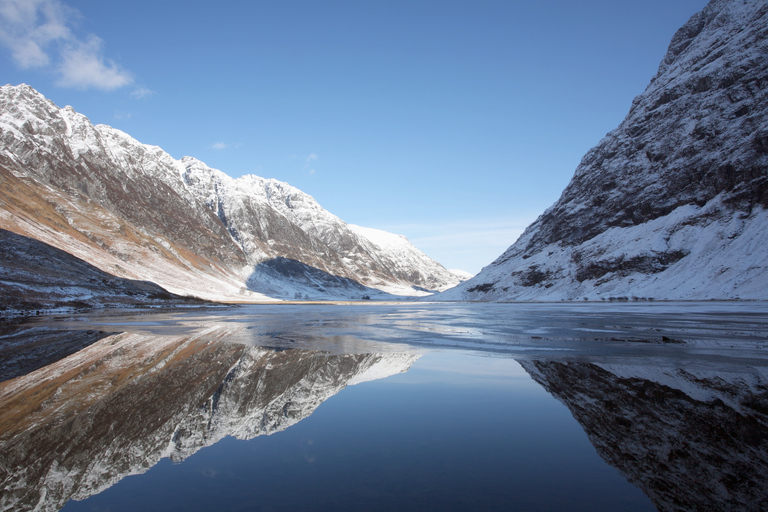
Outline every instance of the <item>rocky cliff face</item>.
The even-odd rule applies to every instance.
[[[191,158],[176,160],[159,148],[142,144],[120,131],[104,125],[95,126],[69,106],[62,110],[27,85],[0,87],[0,227],[62,249],[108,273],[125,278],[152,281],[175,293],[196,295],[213,299],[251,299],[272,296],[293,298],[296,291],[311,298],[355,297],[385,291],[410,295],[422,293],[421,289],[443,290],[459,282],[454,276],[409,244],[390,254],[319,206],[311,197],[284,183],[248,176],[235,180]],[[293,265],[274,264],[288,259]]]
[[[635,98],[625,121],[585,155],[560,199],[539,217],[504,254],[473,279],[446,294],[446,298],[502,300],[550,300],[633,296],[675,299],[740,298],[768,298],[768,244],[763,234],[768,226],[768,5],[763,0],[713,0],[675,34],[658,71],[642,95]]]
[[[547,361],[520,361],[525,370],[549,392],[568,407],[602,457],[647,494],[661,512],[700,510],[738,511],[765,510],[768,504],[765,492],[768,485],[768,376],[764,368],[743,368],[737,372],[710,371],[685,369]]]
[[[403,354],[332,354],[302,350],[272,350],[227,342],[228,337],[239,334],[230,328],[213,326],[186,336],[156,336],[137,334],[110,335],[69,356],[29,374],[0,384],[0,488],[0,510],[58,510],[70,499],[83,499],[108,487],[129,475],[145,472],[165,456],[179,461],[229,435],[243,440],[280,431],[310,415],[322,402],[350,384],[407,371],[418,356]]]

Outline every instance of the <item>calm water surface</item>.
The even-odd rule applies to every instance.
[[[69,317],[3,327],[0,346],[0,488],[0,510],[657,510],[765,510],[768,500],[768,303],[684,303],[680,304],[433,304],[368,304],[356,306],[261,306],[209,311]]]

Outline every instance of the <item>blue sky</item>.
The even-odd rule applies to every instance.
[[[285,181],[314,196],[321,205],[347,222],[401,233],[444,266],[475,272],[501,254],[530,223],[559,197],[583,155],[624,118],[634,96],[641,93],[653,76],[674,32],[708,2],[701,0],[376,1],[232,1],[0,0],[0,83],[28,83],[59,105],[71,105],[96,123],[110,124],[144,143],[160,146],[176,158],[191,155],[234,177],[249,173]]]

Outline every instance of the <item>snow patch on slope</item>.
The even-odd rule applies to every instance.
[[[719,209],[717,202],[711,202],[702,208],[692,205],[681,206],[670,214],[647,223],[624,228],[613,227],[577,247],[571,247],[556,243],[545,246],[543,250],[525,259],[506,254],[484,269],[480,276],[440,295],[444,300],[463,300],[471,297],[472,289],[485,288],[483,297],[488,300],[514,300],[533,301],[626,298],[685,300],[706,300],[714,296],[725,299],[764,299],[768,280],[768,246],[764,242],[763,234],[768,230],[768,210],[756,208],[751,215],[732,215]],[[511,277],[522,284],[507,284]]]

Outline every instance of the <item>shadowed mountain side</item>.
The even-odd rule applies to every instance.
[[[76,309],[99,307],[125,307],[164,304],[201,303],[199,299],[183,297],[172,294],[154,283],[120,278],[107,273],[66,252],[39,241],[0,228],[0,313],[16,313],[58,308]]]
[[[288,299],[327,299],[331,298],[346,299],[382,298],[395,298],[395,296],[374,288],[367,287],[349,278],[338,276],[311,266],[296,260],[282,257],[277,257],[263,262],[255,266],[253,272],[247,282],[250,290],[272,297]]]
[[[7,321],[0,324],[0,382],[24,375],[62,359],[96,342],[111,334],[95,330],[71,331],[62,331],[42,326],[35,326],[20,322],[16,321]]]
[[[113,485],[126,476],[144,473],[165,456],[177,462],[230,435],[242,440],[281,431],[312,414],[319,405],[346,386],[406,371],[419,356],[404,354],[339,354],[302,350],[272,350],[226,341],[240,332],[230,327],[208,327],[190,335],[162,336],[123,333],[110,336],[66,358],[30,374],[0,384],[0,510],[25,510],[56,511],[71,499],[82,500]]]
[[[628,480],[642,489],[662,512],[700,510],[737,511],[768,510],[768,384],[764,368],[738,373],[718,372],[717,376],[709,372],[690,370],[543,361],[519,361],[527,372],[552,395],[567,406],[585,431],[602,458],[621,471]]]

